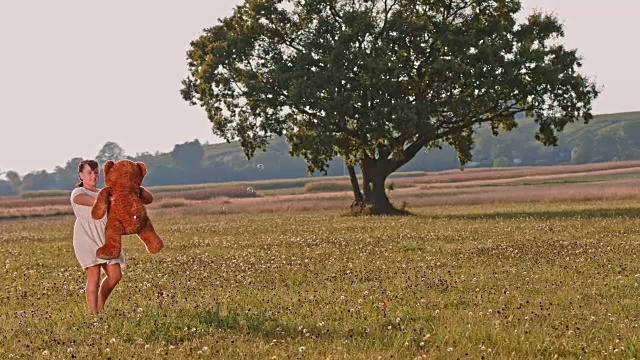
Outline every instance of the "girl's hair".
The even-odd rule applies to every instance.
[[[97,169],[99,165],[97,161],[93,160],[84,160],[79,164],[78,169],[78,173],[80,173],[83,171],[85,164],[89,166],[92,171],[96,170]],[[80,178],[80,182],[75,186],[79,187],[83,187],[83,182]]]

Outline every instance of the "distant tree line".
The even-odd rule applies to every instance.
[[[640,159],[640,118],[623,117],[619,119],[615,117],[599,119],[587,127],[574,126],[559,134],[558,147],[545,147],[534,140],[536,125],[533,121],[522,121],[518,129],[494,137],[488,128],[482,128],[477,132],[472,161],[465,167],[501,167],[576,164]],[[107,142],[95,157],[101,166],[109,159],[127,159],[145,162],[148,168],[148,174],[144,182],[145,186],[191,184],[220,182],[309,177],[304,159],[288,155],[289,146],[281,137],[272,141],[266,152],[259,152],[251,161],[247,160],[238,144],[202,144],[197,140],[175,145],[170,153],[139,153],[134,156],[126,155],[124,149],[115,142]],[[0,180],[0,196],[18,194],[23,191],[46,190],[71,190],[78,181],[77,170],[82,158],[69,159],[63,166],[58,166],[51,172],[40,170],[21,175],[14,171],[0,168],[0,173],[6,180]],[[436,171],[460,168],[456,153],[450,146],[445,145],[440,149],[420,152],[413,160],[401,167],[398,171]],[[330,162],[328,176],[347,175],[342,157],[337,157]],[[103,187],[103,177],[98,187]],[[321,176],[318,172],[311,176]]]

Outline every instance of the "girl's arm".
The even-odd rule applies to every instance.
[[[93,197],[85,194],[78,194],[74,196],[73,201],[75,203],[80,205],[89,206],[93,206],[95,202],[96,198]]]
[[[111,187],[103,187],[98,194],[93,205],[91,214],[93,219],[98,220],[102,218],[106,214],[108,207],[109,203],[109,199],[111,195]]]

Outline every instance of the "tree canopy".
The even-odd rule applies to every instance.
[[[117,160],[125,159],[126,157],[124,149],[118,144],[114,142],[110,141],[105,143],[99,152],[96,156],[95,160],[102,164],[104,164],[108,160],[119,161]]]

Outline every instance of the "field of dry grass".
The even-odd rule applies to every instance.
[[[398,206],[423,206],[427,205],[532,202],[639,199],[640,162],[611,163],[547,167],[484,169],[470,169],[463,171],[446,171],[424,175],[416,173],[390,178],[387,182],[389,198]],[[255,182],[210,184],[176,187],[165,187],[154,193],[155,202],[147,207],[153,209],[177,209],[181,211],[242,212],[289,212],[336,209],[347,209],[352,199],[350,184],[347,179],[301,179]],[[65,215],[72,213],[67,194],[62,196],[30,197],[0,197],[0,219],[39,216]]]

